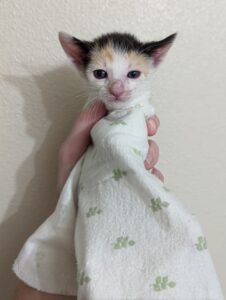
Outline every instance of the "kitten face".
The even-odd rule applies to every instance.
[[[175,37],[175,34],[159,42],[142,43],[130,34],[114,33],[103,35],[92,42],[82,41],[61,32],[59,38],[62,45],[65,51],[79,70],[86,78],[89,84],[91,93],[91,98],[103,101],[109,110],[123,108],[135,103],[145,95],[148,95],[150,91],[150,79],[153,69],[159,64],[170,47]]]
[[[151,70],[151,62],[149,58],[134,51],[128,52],[116,49],[110,44],[101,49],[95,48],[91,53],[90,62],[85,71],[86,75],[91,86],[95,92],[98,99],[102,99],[108,109],[122,108],[128,104],[128,102],[134,102],[144,92],[150,88],[148,84]]]

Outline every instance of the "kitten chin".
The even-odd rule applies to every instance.
[[[93,98],[94,97],[89,97],[88,101],[86,102],[85,107],[89,105],[91,103],[95,101],[101,101],[105,106],[108,111],[120,110],[124,110],[141,105],[145,105],[144,106],[150,101],[150,91],[144,91],[142,94],[142,96],[138,96],[133,98],[128,99],[124,101],[116,100],[118,101],[107,101],[106,98],[97,97]]]

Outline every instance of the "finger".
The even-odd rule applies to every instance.
[[[154,116],[148,119],[147,121],[148,135],[151,136],[155,135],[157,131],[160,124],[159,118],[155,115]]]
[[[160,126],[160,121],[157,115],[155,115],[151,118],[156,122],[157,128]]]
[[[90,136],[90,131],[96,122],[100,119],[106,114],[106,110],[104,105],[100,102],[95,102],[90,105],[84,110],[80,114],[74,123],[73,127],[68,137],[64,143],[61,147],[59,153],[59,160],[58,183],[58,190],[61,190],[72,168],[86,150],[91,141]]]
[[[92,126],[99,120],[104,116],[105,116],[107,112],[105,107],[104,104],[100,101],[94,101],[84,110],[80,113],[78,120],[84,122],[87,126],[88,124]]]
[[[71,131],[68,137],[64,143],[61,148],[60,153],[61,160],[66,161],[71,164],[73,161],[76,162],[86,150],[86,149],[90,143],[90,131],[96,122],[100,119],[106,114],[106,110],[104,105],[99,100],[98,102],[94,102],[88,107],[84,110],[83,110],[75,121]]]
[[[151,140],[148,141],[149,145],[148,153],[146,159],[144,163],[145,164],[145,168],[149,170],[150,169],[152,169],[157,162],[159,158],[159,148],[155,141]]]
[[[151,173],[161,180],[163,183],[164,181],[164,176],[163,175],[158,169],[154,168],[153,168]]]

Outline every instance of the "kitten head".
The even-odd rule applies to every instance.
[[[83,41],[69,35],[61,32],[59,36],[60,43],[65,51],[82,75],[84,75],[89,84],[92,100],[98,99],[104,102],[106,106],[109,110],[123,108],[136,103],[146,95],[149,95],[150,89],[150,77],[153,71],[159,64],[162,60],[171,46],[177,34],[171,35],[161,41],[153,42],[147,42],[143,43],[130,34],[124,33],[113,33],[105,34],[91,41]]]

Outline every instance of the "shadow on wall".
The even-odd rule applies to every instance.
[[[5,220],[0,227],[1,254],[0,259],[0,272],[1,298],[6,300],[11,299],[16,285],[17,280],[11,269],[15,259],[28,236],[48,217],[55,207],[56,201],[56,195],[57,161],[59,148],[68,133],[77,113],[81,108],[85,97],[85,93],[82,82],[69,65],[68,67],[62,67],[37,75],[26,76],[28,77],[4,76],[3,79],[11,84],[18,89],[21,94],[24,101],[24,117],[27,123],[26,133],[34,140],[33,150],[20,167],[16,175],[16,191],[10,202],[10,206],[6,213]],[[39,112],[44,110],[44,118],[49,124],[48,130],[42,123],[43,118],[39,119]],[[35,97],[33,91],[40,91],[42,97]],[[12,213],[15,209],[17,205],[16,213]],[[41,111],[36,111],[38,106]],[[33,178],[29,176],[34,173]]]

